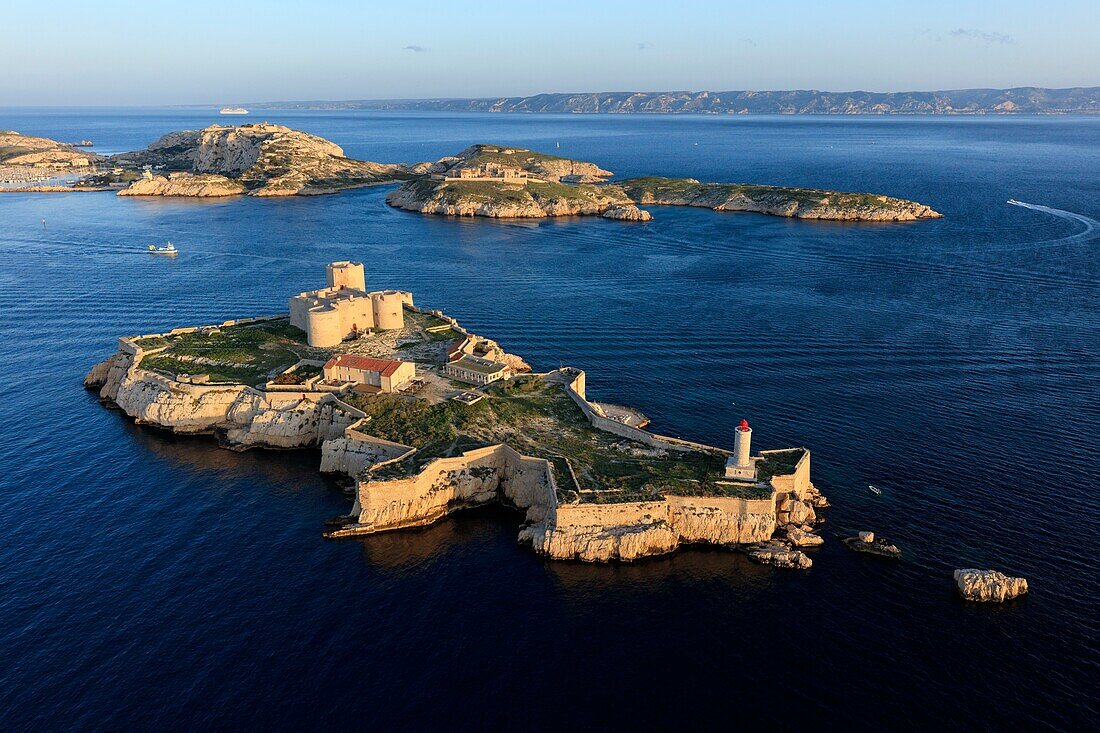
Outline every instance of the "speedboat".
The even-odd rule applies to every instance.
[[[873,485],[868,485],[868,489],[874,494],[879,497],[882,493],[880,489]]]
[[[1022,202],[1020,202],[1014,199],[1010,199],[1006,202],[1009,204],[1018,205]]]
[[[149,245],[148,252],[152,254],[157,254],[173,256],[178,254],[178,251],[170,241],[165,246],[159,247],[155,245]]]

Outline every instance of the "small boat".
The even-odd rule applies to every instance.
[[[873,485],[868,485],[868,489],[874,494],[879,497],[882,493],[880,489]]]
[[[165,246],[159,247],[155,245],[148,245],[148,252],[151,254],[159,254],[173,256],[178,254],[178,251],[170,241]]]

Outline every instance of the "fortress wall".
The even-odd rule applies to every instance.
[[[566,392],[582,410],[593,426],[604,431],[646,444],[651,447],[677,451],[692,451],[717,452],[728,455],[729,452],[712,446],[668,436],[659,435],[609,419],[598,405],[587,400],[583,393],[585,385],[583,371],[566,387]]]
[[[777,475],[772,477],[770,483],[778,494],[789,494],[800,500],[806,499],[811,493],[812,485],[810,478],[810,451],[806,450],[797,464],[793,473],[786,475]],[[774,451],[762,451],[762,456]]]
[[[457,509],[491,502],[497,498],[498,488],[512,502],[536,515],[543,515],[552,508],[550,468],[545,460],[524,457],[506,445],[496,445],[465,452],[457,457],[433,459],[417,475],[389,480],[359,480],[357,498],[352,512],[357,518],[357,524],[333,531],[330,536],[361,534],[400,528],[426,525]]]
[[[288,303],[289,309],[290,324],[308,333],[308,312],[311,306],[311,302],[308,299],[301,296],[296,296],[289,299]]]
[[[521,532],[520,539],[531,543],[536,552],[558,559],[592,562],[627,561],[671,552],[679,546],[679,537],[668,521],[669,511],[667,503],[659,501],[612,504],[576,504],[559,505],[543,525],[532,525]]]
[[[776,527],[776,510],[775,493],[771,497],[764,499],[745,499],[733,497],[693,497],[667,496],[670,524],[684,542],[703,542],[715,544],[760,542],[770,538]]]
[[[322,443],[321,471],[328,473],[342,473],[354,479],[365,469],[404,459],[415,452],[415,448],[365,434],[350,427],[344,431],[344,437],[327,440]]]

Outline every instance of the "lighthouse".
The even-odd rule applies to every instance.
[[[730,478],[735,478],[755,480],[756,476],[756,469],[755,462],[751,457],[751,438],[752,430],[747,421],[743,418],[735,430],[733,454],[728,458],[725,468],[725,477]]]

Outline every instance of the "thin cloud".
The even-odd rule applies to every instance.
[[[416,53],[422,53],[427,52],[428,48],[418,45],[408,45],[402,48],[406,50]]]
[[[983,41],[988,43],[1009,44],[1015,43],[1014,37],[1001,33],[984,31],[980,30],[959,28],[950,32],[950,36],[966,38]]]

